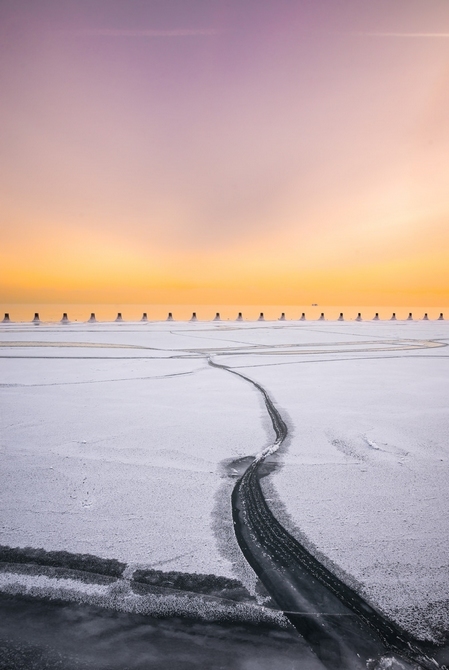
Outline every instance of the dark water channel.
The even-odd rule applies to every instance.
[[[93,607],[36,600],[0,595],[0,670],[188,670],[192,669],[233,670],[322,670],[323,666],[308,649],[296,632],[278,631],[252,625],[228,625],[171,619],[160,620],[145,616],[116,612]]]
[[[240,459],[230,464],[233,477],[239,476],[232,493],[232,513],[236,538],[245,557],[278,607],[292,623],[291,629],[274,628],[268,625],[215,623],[177,618],[157,618],[84,605],[0,594],[0,670],[188,670],[192,669],[235,670],[430,670],[447,668],[447,649],[427,649],[369,605],[352,589],[337,578],[282,527],[265,501],[260,481],[275,465],[270,459],[287,437],[287,426],[264,388],[247,377],[208,359],[210,366],[226,370],[252,384],[262,394],[277,439],[256,457]],[[55,571],[93,571],[99,579],[113,581],[123,576],[124,564],[87,555],[70,555],[65,552],[0,547],[7,565],[10,561],[21,563],[26,574],[37,566],[52,570],[52,577],[59,578]],[[133,574],[133,588],[145,589],[145,578],[151,578],[149,584],[157,587],[162,574],[140,574]],[[182,575],[177,572],[177,579],[186,585],[199,587],[200,578],[210,579],[211,575]]]
[[[275,439],[271,446],[261,451],[247,467],[236,483],[232,495],[232,510],[235,534],[242,552],[270,595],[328,670],[353,670],[395,668],[403,670],[419,668],[432,670],[440,666],[431,649],[429,654],[418,641],[375,609],[354,590],[330,571],[298,541],[285,530],[271,511],[265,499],[260,483],[267,465],[276,466],[265,462],[281,448],[288,435],[287,425],[268,393],[259,383],[228,367],[214,362],[209,358],[208,365],[226,371],[251,384],[262,396],[273,427]]]

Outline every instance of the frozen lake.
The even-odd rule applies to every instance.
[[[228,371],[234,370],[264,388],[288,427],[288,437],[272,460],[271,475],[262,478],[262,489],[272,512],[285,528],[329,570],[414,638],[433,645],[447,643],[449,616],[448,499],[449,437],[449,324],[444,321],[365,322],[310,321],[181,323],[5,324],[0,326],[2,471],[1,492],[2,522],[0,544],[7,547],[31,547],[115,559],[125,565],[125,579],[137,571],[212,576],[238,582],[248,595],[247,601],[230,604],[227,597],[206,603],[174,597],[172,591],[141,595],[107,585],[88,585],[37,570],[21,572],[10,567],[0,573],[0,589],[7,594],[34,596],[119,609],[134,615],[195,615],[204,626],[226,620],[243,625],[262,624],[291,635],[288,621],[263,588],[243,556],[232,528],[231,492],[249,459],[273,443],[273,428],[262,397],[252,383]],[[322,667],[312,655],[301,668]],[[230,370],[210,366],[209,361],[225,366]]]

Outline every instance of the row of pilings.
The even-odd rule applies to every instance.
[[[68,314],[64,312],[62,317],[59,323],[66,324],[70,324]],[[38,313],[36,311],[31,323],[38,324],[42,322]],[[86,323],[97,323],[98,321],[94,313],[92,313]],[[13,323],[10,317],[9,313],[5,313],[2,323]],[[123,322],[124,320],[120,311],[115,319],[115,322]],[[198,321],[196,312],[193,312],[189,321],[192,322]],[[148,316],[145,311],[140,320],[142,322],[148,322]],[[259,317],[255,320],[260,321],[265,321],[264,313],[261,311]],[[220,313],[218,311],[212,321],[221,321]],[[236,321],[243,321],[243,313],[239,311]],[[306,314],[303,312],[297,321],[306,321]],[[283,311],[278,319],[280,321],[286,321],[286,316]],[[169,312],[166,321],[174,321],[172,312]],[[363,321],[362,314],[358,313],[354,321]],[[375,321],[380,321],[379,313],[376,312],[372,320]],[[322,321],[326,320],[324,313],[321,313],[317,320]],[[341,312],[336,321],[344,321],[344,314]],[[410,312],[405,321],[413,321],[413,314]],[[398,320],[394,311],[389,320],[394,321]],[[426,312],[420,320],[426,321],[430,320]],[[445,318],[442,312],[436,320],[442,321]]]

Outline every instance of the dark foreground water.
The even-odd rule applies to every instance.
[[[175,619],[161,620],[78,605],[28,600],[23,598],[0,595],[0,670],[7,670],[188,670],[192,669],[223,670],[322,670],[323,666],[310,652],[296,633],[277,631],[255,626],[208,624]]]

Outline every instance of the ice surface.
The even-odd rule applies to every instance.
[[[319,330],[311,328],[327,349],[331,332],[339,330],[334,344],[341,352],[325,355],[289,356],[285,362],[270,355],[265,364],[254,355],[237,359],[238,370],[266,388],[289,423],[291,439],[282,456],[282,467],[263,483],[275,512],[293,534],[300,537],[347,581],[351,581],[371,602],[417,635],[429,639],[440,640],[449,627],[449,558],[447,549],[449,505],[446,490],[449,473],[449,356],[445,348],[408,349],[419,341],[410,342],[410,331],[381,324],[364,324],[363,330],[350,325],[342,328],[326,324]],[[430,328],[415,328],[421,343],[430,338],[447,342],[447,331],[435,324]],[[349,353],[354,335],[366,337],[364,354]],[[382,339],[389,340],[397,334],[404,338],[404,351],[399,338],[384,351],[378,351]],[[222,361],[233,366],[235,359],[226,356]],[[373,334],[372,347],[366,342]]]
[[[0,392],[2,401],[1,450],[3,463],[1,492],[3,516],[1,543],[12,546],[34,546],[95,554],[145,566],[233,576],[232,558],[218,553],[213,515],[222,483],[221,460],[244,456],[268,441],[262,402],[249,385],[241,384],[238,379],[209,367],[204,355],[167,360],[167,349],[176,345],[169,333],[146,332],[143,343],[139,332],[112,326],[99,338],[126,346],[167,346],[161,357],[146,359],[146,349],[139,349],[140,360],[109,359],[109,350],[97,349],[96,353],[107,357],[90,360],[70,358],[82,348],[30,346],[30,358],[17,358],[23,348],[7,344],[1,353],[15,357],[1,360]],[[50,343],[90,340],[89,327],[39,330],[39,342]],[[1,333],[7,341],[22,342],[36,337],[31,328]],[[56,353],[64,358],[46,358]],[[229,522],[231,502],[227,499]]]
[[[229,373],[206,365],[209,356],[263,385],[288,423],[290,436],[277,458],[283,466],[263,481],[271,507],[285,525],[376,605],[414,632],[436,640],[448,626],[449,576],[448,551],[449,399],[449,324],[445,322],[399,322],[210,323],[58,325],[0,325],[1,458],[2,544],[91,553],[145,567],[241,577],[244,563],[229,532],[231,483],[224,478],[222,462],[258,453],[273,442],[271,426],[260,395],[252,385]]]

